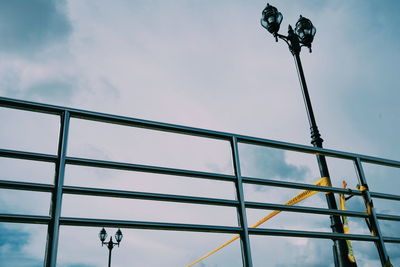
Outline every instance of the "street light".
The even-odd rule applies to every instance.
[[[297,22],[294,30],[289,24],[288,31],[288,35],[285,36],[278,33],[283,17],[281,13],[274,7],[268,4],[267,6],[262,12],[261,25],[269,31],[275,38],[278,42],[278,38],[284,40],[288,45],[289,49],[294,57],[302,91],[310,127],[311,137],[311,142],[314,147],[322,148],[323,139],[322,139],[317,126],[312,107],[300,58],[301,47],[308,47],[311,54],[311,45],[315,35],[316,29],[310,20],[301,16]],[[348,257],[348,248],[345,240],[334,239],[333,251],[334,253],[335,266],[339,267],[358,266],[355,262],[350,261]],[[321,177],[330,177],[326,160],[324,155],[316,155]],[[343,226],[340,217],[335,215],[330,215],[332,232],[337,233],[343,233]],[[328,207],[330,209],[337,209],[336,199],[332,192],[328,192],[326,196]]]
[[[99,233],[99,238],[101,242],[102,246],[106,244],[109,251],[108,267],[111,267],[111,252],[115,245],[117,245],[119,248],[119,245],[123,237],[122,231],[119,228],[118,230],[115,234],[115,240],[118,242],[114,243],[111,235],[110,238],[108,242],[105,242],[105,241],[107,237],[107,233],[103,226],[103,228]]]

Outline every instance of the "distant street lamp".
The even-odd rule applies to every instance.
[[[107,237],[107,233],[103,226],[103,228],[99,233],[99,238],[101,242],[102,246],[106,244],[109,251],[108,267],[111,267],[111,254],[112,250],[116,244],[119,248],[119,245],[123,237],[123,235],[120,229],[115,233],[115,240],[118,242],[114,243],[111,235],[110,238],[108,242],[105,242],[105,241]]]
[[[322,144],[323,140],[318,130],[311,103],[302,66],[300,59],[300,55],[301,47],[307,47],[311,53],[311,46],[316,30],[311,21],[301,15],[295,26],[295,31],[289,24],[287,37],[278,33],[283,16],[276,8],[268,4],[267,6],[262,12],[261,25],[271,33],[275,38],[277,42],[279,37],[288,44],[290,50],[294,57],[299,78],[304,100],[311,131],[311,142],[314,147],[323,148]],[[351,262],[348,258],[348,248],[345,240],[334,239],[334,244],[333,248],[335,261],[335,266],[342,267],[357,266],[356,262]],[[326,160],[324,155],[317,155],[318,164],[321,177],[330,177]],[[330,216],[332,231],[335,233],[343,233],[343,226],[339,216],[335,215]],[[337,209],[337,204],[334,196],[331,192],[326,194],[327,203],[329,209]]]

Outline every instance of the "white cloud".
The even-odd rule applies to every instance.
[[[8,96],[160,121],[233,132],[298,143],[309,144],[309,131],[293,60],[284,42],[276,44],[271,36],[259,26],[259,18],[265,1],[247,3],[236,1],[211,2],[177,1],[170,3],[158,1],[69,1],[57,7],[58,21],[70,25],[63,37],[41,42],[31,54],[0,51],[3,57],[0,67],[0,94]],[[329,2],[325,3],[281,1],[277,6],[284,13],[283,34],[289,21],[293,25],[300,14],[310,18],[318,28],[312,55],[304,50],[302,57],[317,119],[326,147],[395,158],[400,158],[396,146],[399,129],[397,121],[399,91],[396,73],[398,58],[395,16],[390,15],[398,4],[394,2],[383,4]],[[156,140],[143,130],[120,132],[104,128],[88,128],[83,134],[83,125],[73,121],[69,154],[75,155],[226,173],[233,173],[228,144],[201,140],[194,145],[195,138],[174,139],[170,133]],[[84,186],[90,183],[103,187],[176,194],[203,195],[233,199],[232,184],[222,183],[215,184],[197,179],[187,182],[183,178],[124,172],[94,172],[69,168],[66,182]],[[136,239],[124,239],[126,251],[116,263],[122,266],[138,249],[144,266],[155,266],[165,255],[170,262],[164,266],[175,266],[186,263],[217,245],[220,239],[206,234],[159,232],[164,237],[158,240],[154,231],[124,230],[137,233]],[[24,119],[21,113],[2,112],[1,147],[54,153],[58,130],[58,123],[32,117]],[[296,239],[276,239],[284,241],[255,241],[254,262],[263,267],[266,259],[275,259],[276,264],[295,264],[298,259],[311,266],[327,266],[318,256],[331,257],[331,241]],[[62,229],[60,260],[67,265],[84,261],[88,264],[103,265],[106,258],[88,258],[83,254],[103,255],[107,252],[93,246],[98,229],[66,228]],[[299,177],[308,183],[314,182],[319,176],[314,156],[302,156],[287,152],[275,155],[286,172],[279,173],[279,179],[295,180]],[[246,197],[251,200],[284,203],[296,190],[268,188],[264,189],[246,186]],[[353,189],[357,182],[350,162],[328,159],[334,185],[341,187],[341,180],[345,178]],[[241,158],[243,166],[251,166],[254,176],[277,178],[274,171],[264,165],[267,157]],[[291,219],[293,215],[289,214],[270,222],[277,227],[298,227],[324,229],[324,220],[305,218],[301,225],[282,222],[283,218]],[[216,261],[210,260],[206,266],[223,266],[227,258],[239,255],[240,248],[237,243]],[[191,208],[187,207],[170,215],[186,214],[185,220],[196,220],[203,216],[218,216],[220,212],[194,214]],[[380,187],[375,175],[396,176],[391,171],[371,171],[366,174],[376,189],[387,190],[386,186]],[[32,174],[30,181],[43,181],[39,177],[48,174],[42,170],[21,170],[17,178]],[[79,201],[66,198],[64,203],[78,214],[85,215]],[[152,210],[135,206],[137,212],[131,216],[151,215],[164,209],[157,207]],[[325,207],[324,198],[316,196],[302,204]],[[116,216],[120,210],[112,210],[116,201],[107,201],[106,206],[94,208],[93,212],[105,208]],[[296,253],[285,263],[282,248],[288,246]],[[1,165],[10,167],[3,173],[13,180],[12,164],[6,162]],[[159,251],[159,258],[149,257],[147,247]],[[360,222],[351,222],[353,231],[363,230]],[[376,259],[365,260],[360,256],[360,260],[367,266],[376,263]],[[248,216],[254,220],[268,211],[259,212]],[[73,246],[77,241],[85,243],[82,251]],[[349,207],[359,210],[359,201]],[[359,255],[365,255],[365,249],[359,247]],[[306,245],[316,253],[307,253]],[[228,223],[237,223],[232,217]],[[273,249],[267,253],[265,247]]]

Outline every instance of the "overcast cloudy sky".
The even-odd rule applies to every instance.
[[[69,0],[0,0],[0,96],[73,107],[139,118],[236,133],[309,145],[309,128],[293,59],[284,42],[276,43],[270,34],[260,26],[259,20],[266,1],[210,0],[143,1]],[[399,160],[400,112],[400,82],[398,78],[400,5],[397,1],[320,1],[310,0],[296,1],[283,0],[272,2],[283,14],[282,35],[290,22],[294,26],[300,14],[311,19],[317,29],[312,54],[302,50],[302,59],[314,109],[325,147]],[[69,155],[232,174],[229,146],[222,142],[143,131],[72,120]],[[125,230],[124,244],[115,251],[114,266],[126,266],[127,261],[137,260],[139,266],[183,266],[230,237],[225,235]],[[169,205],[170,210],[160,215],[160,203],[67,196],[63,200],[63,216],[105,217],[120,219],[172,221],[211,224],[236,225],[235,211],[225,208],[206,209],[200,205],[194,213],[190,205]],[[192,180],[186,183],[182,178],[67,167],[66,184],[204,196],[234,199],[233,184]],[[57,118],[1,109],[0,148],[56,153],[58,126]],[[244,145],[240,147],[244,175],[311,183],[319,178],[314,157]],[[264,266],[267,259],[272,266],[330,266],[326,262],[331,256],[331,240],[294,239],[258,237],[252,239],[254,266]],[[46,229],[43,226],[0,224],[0,261],[8,266],[42,266]],[[96,243],[98,228],[62,227],[60,239],[59,266],[104,266],[107,252]],[[49,194],[0,190],[0,212],[48,214]],[[35,164],[13,160],[0,159],[1,178],[52,183],[54,168],[49,164]],[[373,190],[395,193],[400,185],[400,170],[367,165],[365,169]],[[246,200],[282,203],[298,191],[262,187],[246,186]],[[304,218],[301,224],[292,221],[293,215],[283,215],[267,226],[279,228],[329,231],[326,217]],[[356,178],[351,162],[329,159],[330,169],[334,185],[341,186],[340,181],[345,177],[354,188]],[[234,245],[202,266],[240,266],[239,245]],[[378,261],[372,244],[354,242],[360,266],[376,266]],[[376,208],[400,215],[398,203],[378,202]],[[388,245],[393,261],[400,265],[400,246]],[[326,207],[322,195],[306,201],[304,205]],[[255,223],[266,211],[249,211],[249,224]],[[400,236],[398,224],[385,224],[385,232]],[[365,233],[364,222],[353,220],[353,232]],[[349,208],[362,211],[361,200],[353,200]],[[297,251],[288,256],[285,250]],[[95,207],[101,200],[103,209]],[[141,182],[132,183],[132,177]]]

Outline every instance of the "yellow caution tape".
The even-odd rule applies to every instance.
[[[348,256],[347,254],[349,261],[350,261],[354,263],[356,262],[356,260],[354,256],[354,253],[350,240],[346,240],[346,242],[348,249]],[[342,216],[343,222],[343,228],[344,234],[348,234],[350,233],[347,216]],[[345,200],[346,202],[345,196],[344,194],[340,194],[339,202],[340,204],[340,210],[346,210],[345,205]],[[344,180],[343,182],[343,188],[346,189],[347,185],[347,184]]]
[[[372,213],[372,208],[371,204],[373,203],[368,202],[365,198],[364,200],[366,207],[366,213],[370,216]],[[369,222],[367,218],[365,219],[368,226],[370,230],[372,236],[375,236],[375,233],[371,227]],[[368,189],[366,186],[358,185],[357,186],[359,191],[364,191]]]
[[[366,213],[369,215],[371,215],[372,211],[371,203],[367,202],[366,203]],[[386,263],[385,261],[384,267],[393,267],[393,266],[390,261],[390,259],[387,259]],[[365,186],[363,186],[359,185],[358,190],[363,191],[367,190],[368,188]],[[371,231],[371,235],[375,236],[375,232],[374,231],[370,229]]]
[[[319,192],[320,191],[304,190],[285,203],[284,205],[293,205]],[[196,264],[210,256],[228,245],[238,239],[239,239],[240,235],[237,235],[225,243],[218,247],[212,251],[206,254],[194,262],[186,266],[190,267]],[[249,227],[254,228],[255,228],[259,226],[268,220],[280,213],[282,211],[276,210],[275,210],[251,226]],[[317,181],[312,185],[314,185],[331,187],[330,177],[322,177]]]
[[[285,203],[283,204],[286,205],[293,205],[319,192],[320,191],[318,191],[305,190],[300,193]],[[281,212],[282,211],[277,210],[272,212],[253,225],[252,224],[251,228],[255,228],[262,224],[273,217]],[[330,183],[330,179],[327,177],[323,177],[313,184],[313,185],[324,186],[331,186]]]
[[[358,190],[363,191],[367,190],[367,187],[365,186],[360,185],[358,189]]]
[[[370,203],[368,201],[366,204],[366,213],[369,215],[371,215],[372,211],[372,208]]]

